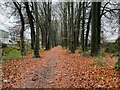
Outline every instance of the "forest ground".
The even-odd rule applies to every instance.
[[[10,60],[4,63],[2,69],[4,74],[3,75],[3,82],[2,84],[3,88],[11,87],[16,88],[100,88],[111,88],[116,89],[120,88],[120,76],[119,72],[114,70],[114,63],[116,62],[117,58],[118,57],[113,57],[111,58],[109,53],[107,53],[105,57],[103,57],[104,62],[105,62],[108,64],[104,66],[100,66],[94,65],[94,60],[98,57],[83,57],[79,52],[81,51],[76,51],[76,53],[74,54],[70,54],[60,46],[57,46],[57,47],[50,49],[52,50],[41,52],[40,55],[41,53],[41,58],[34,58],[30,57],[33,55],[29,55],[25,56],[22,60]]]

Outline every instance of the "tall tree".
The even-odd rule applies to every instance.
[[[118,51],[117,50],[118,54],[118,61],[116,63],[115,68],[116,70],[120,70],[120,9],[119,10],[118,13],[118,20],[119,24],[118,22],[119,26],[118,35],[117,43]],[[119,7],[120,8],[120,7],[120,3],[117,5],[119,5],[118,9]]]
[[[64,6],[63,13],[63,21],[64,29],[63,38],[64,36],[63,41],[64,39],[63,43],[65,48],[67,48],[67,42],[68,44],[67,35],[68,37],[67,30],[67,3],[66,2],[62,3],[64,4],[63,8]]]
[[[83,2],[83,8],[82,6],[83,10],[82,25],[82,29],[81,36],[81,41],[82,51],[84,51],[84,37],[85,25],[85,13],[86,11],[85,6],[85,2]]]
[[[98,26],[97,21],[97,17],[98,19],[97,15],[98,11],[97,13],[97,3],[99,2],[92,2],[92,16],[91,29],[91,56],[96,56],[98,53],[98,48],[97,44],[98,46],[97,33],[97,24]]]
[[[39,42],[40,42],[39,37],[40,39],[39,34],[40,36],[39,27],[39,22],[38,11],[37,2],[34,2],[34,10],[35,18],[36,28],[36,32],[35,43],[34,54],[34,58],[39,58],[40,57],[39,52],[40,45]]]
[[[101,35],[101,13],[100,15],[101,9],[101,2],[97,2],[97,8],[96,6],[97,12],[97,36],[98,44],[97,42],[98,50],[100,50],[100,46],[101,38],[100,33]]]
[[[90,11],[89,16],[87,24],[87,28],[85,40],[85,52],[87,50],[88,40],[88,39],[90,28],[91,16],[91,9]]]
[[[29,22],[31,31],[31,49],[34,49],[35,37],[34,22],[33,19],[32,11],[30,11],[29,2],[25,2],[26,10]]]
[[[27,54],[25,52],[25,46],[24,37],[25,25],[24,27],[25,23],[24,18],[22,12],[22,5],[21,7],[20,3],[16,2],[13,2],[18,11],[20,17],[21,23],[20,37],[21,47],[20,45],[21,49],[21,54],[23,55]]]
[[[71,24],[70,22],[71,26],[71,34],[70,32],[71,36],[71,40],[70,38],[71,44],[71,50],[70,48],[71,52],[71,53],[75,53],[75,49],[74,38],[74,31],[75,33],[74,26],[74,2],[71,2]]]
[[[71,50],[71,19],[70,6],[70,2],[67,2],[68,12],[68,19],[67,17],[68,25],[68,40],[69,50]]]
[[[47,29],[47,33],[48,31],[47,36],[47,41],[46,50],[49,50],[51,47],[51,34],[52,36],[51,31],[51,6],[52,2],[48,2],[47,7],[47,26],[48,24]]]
[[[75,47],[79,47],[79,38],[80,30],[80,26],[81,18],[80,20],[81,16],[81,3],[80,1],[78,6],[77,13],[77,20],[76,25],[77,23],[76,28],[75,34],[76,32],[75,37]]]

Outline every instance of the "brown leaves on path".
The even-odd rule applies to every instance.
[[[41,54],[42,58],[34,59],[36,58],[31,58],[31,55],[26,56],[23,60],[11,60],[3,64],[3,73],[4,71],[3,80],[4,78],[3,88],[9,87],[18,88],[100,88],[120,88],[120,73],[114,70],[114,66],[115,58],[110,58],[110,54],[107,54],[104,58],[104,62],[105,60],[108,64],[108,65],[103,67],[97,66],[96,67],[93,63],[95,58],[89,57],[90,58],[86,57],[80,56],[80,53],[70,54],[68,54],[66,50],[64,50],[59,46],[54,48],[53,48],[49,51],[42,52]]]

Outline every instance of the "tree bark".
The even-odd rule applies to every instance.
[[[63,19],[64,31],[64,35],[63,36],[64,38],[63,41],[64,39],[63,43],[65,48],[67,48],[67,40],[68,42],[67,37],[67,6],[65,2],[64,4],[63,15]]]
[[[39,35],[40,35],[39,28],[39,22],[38,13],[37,2],[34,2],[34,9],[35,17],[36,21],[35,19],[36,25],[36,34],[35,43],[34,54],[34,58],[40,58],[39,51],[40,46],[39,45],[40,40],[38,39],[40,38]]]
[[[31,30],[31,49],[34,49],[35,37],[35,33],[34,26],[33,17],[29,7],[29,3],[27,2],[25,2],[26,10],[29,21],[30,26]]]
[[[71,40],[70,38],[71,42],[71,53],[75,53],[75,49],[74,40],[74,32],[75,34],[74,25],[74,2],[71,2],[71,34],[70,32],[71,36]]]
[[[97,38],[98,40],[97,35],[97,17],[98,19],[97,14],[97,2],[92,2],[92,17],[91,30],[91,56],[97,56],[98,54],[98,45],[97,47],[98,43],[97,45],[98,41]]]
[[[25,55],[26,53],[25,52],[25,48],[24,35],[25,27],[24,26],[25,24],[23,15],[21,9],[21,5],[17,2],[13,2],[18,11],[19,15],[20,15],[21,25],[20,38],[21,44],[20,48],[21,46],[21,55]]]
[[[68,45],[70,51],[71,49],[71,21],[70,8],[70,2],[67,3],[68,7],[68,21],[67,19],[68,23],[68,43],[69,47]]]
[[[80,24],[81,18],[80,20],[81,14],[81,2],[79,2],[79,4],[77,6],[77,12],[75,24],[75,35],[74,39],[75,49],[75,51],[78,46],[79,48],[79,40],[80,28]]]
[[[83,11],[82,24],[82,28],[81,37],[81,41],[82,51],[84,51],[84,37],[85,25],[85,12],[86,14],[85,6],[85,2],[83,2]]]
[[[90,9],[89,20],[88,18],[87,28],[85,41],[85,51],[87,51],[88,41],[88,39],[90,28],[91,16],[91,11]]]
[[[100,50],[101,37],[100,34],[101,36],[101,17],[100,13],[101,9],[101,2],[97,2],[97,36],[98,44],[97,42],[98,50]]]

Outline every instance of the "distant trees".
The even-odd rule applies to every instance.
[[[47,2],[35,2],[37,3],[29,2],[20,3],[16,2],[13,2],[19,13],[22,28],[20,33],[21,41],[21,51],[23,56],[24,54],[24,34],[26,21],[28,20],[29,27],[31,30],[31,48],[34,49],[34,50],[35,57],[37,57],[36,55],[39,57],[38,52],[39,50],[41,47],[45,49],[46,50],[48,50],[53,47],[57,45],[61,42],[61,44],[64,48],[69,49],[70,53],[75,53],[75,50],[79,48],[80,49],[83,51],[88,51],[88,44],[89,44],[91,52],[91,56],[96,56],[99,54],[101,41],[101,35],[102,28],[100,27],[103,27],[101,22],[101,18],[104,17],[108,18],[109,14],[107,16],[107,13],[110,13],[111,15],[115,12],[113,9],[106,7],[109,3],[111,6],[111,3],[109,2],[103,4],[103,2],[62,2],[58,3],[58,7],[60,4],[62,8],[60,8],[59,10],[55,10],[54,5],[53,3],[49,1]],[[59,16],[56,15],[56,13],[59,13]],[[27,15],[27,19],[25,18]],[[59,11],[60,9],[62,10],[60,11]],[[36,53],[37,51],[37,54],[35,54]],[[24,15],[23,13],[24,11]],[[61,27],[61,31],[60,29]]]
[[[96,56],[98,54],[100,47],[101,35],[100,37],[101,29],[101,2],[92,2],[92,4],[90,8],[92,9],[88,10],[87,10],[89,3],[85,2],[81,3],[82,2],[76,3],[72,2],[68,3],[70,2],[66,3],[68,4],[64,3],[63,8],[63,18],[64,32],[62,32],[63,38],[62,45],[69,48],[69,51],[70,49],[71,53],[75,53],[76,48],[81,46],[82,47],[82,51],[86,51],[88,46],[88,38],[90,30],[90,25],[91,27],[91,54],[92,56]],[[68,18],[67,20],[65,19]],[[87,19],[87,24],[86,22]],[[89,14],[88,12],[89,10]],[[68,46],[67,45],[68,42]]]

